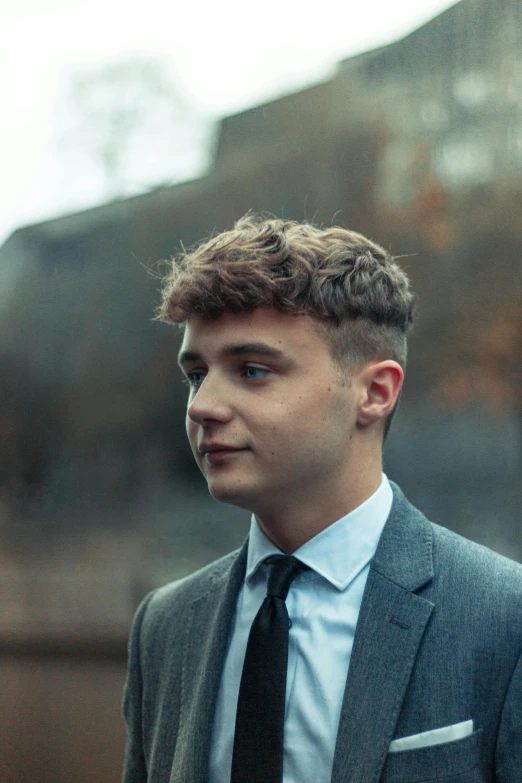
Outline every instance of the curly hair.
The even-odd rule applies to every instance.
[[[266,219],[249,211],[230,229],[198,243],[188,253],[185,249],[172,259],[170,271],[165,280],[156,320],[183,325],[193,315],[212,320],[225,313],[244,313],[259,307],[273,307],[285,313],[312,316],[315,328],[327,342],[342,384],[349,376],[348,370],[371,361],[394,359],[405,370],[407,354],[406,335],[413,322],[414,299],[407,276],[388,252],[361,234],[336,226],[324,229],[311,223],[273,218]],[[399,401],[385,419],[383,432],[385,439]]]
[[[183,325],[193,315],[212,320],[224,313],[244,313],[264,306],[295,315],[305,314],[313,317],[317,329],[329,342],[333,360],[341,371],[373,360],[394,359],[405,369],[407,354],[406,335],[413,322],[414,299],[407,276],[387,251],[361,234],[336,226],[322,228],[311,223],[272,218],[266,219],[249,211],[235,223],[233,229],[218,234],[175,256],[165,281],[156,320]]]

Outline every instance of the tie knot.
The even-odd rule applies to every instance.
[[[273,555],[265,560],[268,569],[267,592],[267,596],[276,597],[286,600],[287,595],[292,582],[298,573],[310,569],[305,564],[293,557],[285,555]]]

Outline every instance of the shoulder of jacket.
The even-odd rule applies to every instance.
[[[146,621],[148,625],[161,617],[170,617],[174,614],[181,612],[195,600],[205,595],[222,579],[227,576],[240,550],[237,549],[178,580],[173,581],[150,592],[143,600],[147,602],[146,613]]]
[[[483,545],[469,539],[435,523],[430,522],[433,533],[433,546],[435,562],[435,568],[442,566],[449,568],[463,581],[467,579],[485,587],[493,595],[497,596],[501,593],[511,593],[520,600],[522,607],[522,565],[516,561],[505,556]]]

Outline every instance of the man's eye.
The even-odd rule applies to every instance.
[[[263,379],[270,371],[265,369],[249,365],[244,365],[241,369],[241,374],[248,380],[254,381]],[[206,375],[203,371],[191,371],[186,373],[187,377],[183,382],[191,388],[196,389],[200,387]]]
[[[244,372],[246,376],[249,380],[259,380],[260,378],[258,375],[251,375],[257,373],[265,373],[261,377],[265,377],[269,371],[262,368],[247,365],[244,368]]]
[[[193,388],[197,388],[202,382],[204,375],[201,371],[192,371],[187,373],[187,378],[184,382],[188,385]]]

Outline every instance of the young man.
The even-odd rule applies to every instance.
[[[124,709],[128,733],[124,783],[417,783],[428,781],[521,783],[522,771],[522,567],[427,520],[382,473],[382,445],[400,394],[406,361],[406,334],[412,321],[413,299],[405,274],[383,249],[354,232],[247,215],[228,231],[175,258],[165,290],[160,317],[185,328],[179,362],[188,383],[187,432],[195,458],[214,498],[252,511],[250,533],[242,548],[188,577],[148,594],[138,610],[132,627]]]

